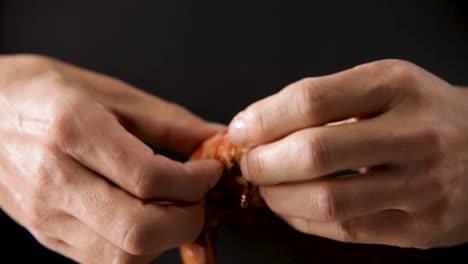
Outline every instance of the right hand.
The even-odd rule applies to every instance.
[[[113,78],[77,68],[48,58],[32,55],[0,56],[0,207],[11,217],[31,232],[37,240],[47,247],[79,262],[94,263],[148,263],[164,250],[195,240],[199,234],[204,223],[202,200],[205,193],[217,182],[222,172],[222,166],[216,161],[194,161],[183,164],[154,153],[143,141],[187,155],[202,141],[217,131],[219,127],[207,123],[181,107],[145,93]]]

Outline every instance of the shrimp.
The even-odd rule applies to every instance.
[[[181,256],[184,264],[216,264],[217,260],[214,241],[215,235],[215,231],[220,219],[224,216],[248,219],[249,215],[239,211],[239,209],[263,207],[264,203],[258,191],[258,187],[246,181],[241,175],[238,165],[242,157],[247,153],[248,149],[240,148],[234,145],[230,140],[226,129],[208,139],[199,146],[191,156],[190,160],[211,159],[215,159],[221,162],[225,168],[225,173],[216,186],[208,192],[205,198],[205,224],[201,234],[197,240],[193,243],[181,245],[180,250]]]

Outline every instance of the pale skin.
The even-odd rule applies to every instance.
[[[254,103],[238,114],[230,124],[229,133],[234,143],[253,149],[241,160],[241,167],[244,177],[261,186],[261,192],[269,207],[293,227],[302,232],[345,242],[379,244],[425,249],[458,245],[468,241],[468,90],[456,87],[411,63],[397,60],[384,60],[361,65],[345,71],[321,77],[307,78],[290,85],[276,94]],[[339,178],[326,178],[320,177],[333,172],[352,168],[361,173]]]
[[[141,91],[121,81],[41,56],[27,55],[0,56],[0,141],[0,205],[2,210],[31,232],[38,241],[50,249],[82,263],[147,263],[167,249],[195,240],[201,232],[204,220],[202,200],[205,194],[217,181],[222,173],[222,165],[215,161],[197,161],[181,163],[157,154],[144,142],[167,148],[188,156],[199,143],[218,131],[222,127],[204,121],[183,108]]]
[[[468,215],[465,208],[468,203],[468,91],[455,87],[407,61],[386,60],[363,65],[332,75],[305,79],[290,85],[278,93],[253,104],[235,118],[230,126],[230,135],[237,144],[253,148],[240,163],[244,177],[261,186],[262,194],[270,208],[299,231],[342,241],[424,248],[451,246],[468,241]],[[121,81],[41,56],[18,55],[0,57],[0,137],[3,143],[0,148],[0,208],[26,228],[45,246],[82,263],[147,263],[165,250],[194,240],[200,233],[203,222],[202,198],[217,181],[222,173],[221,165],[214,161],[177,162],[153,152],[144,142],[166,147],[187,156],[198,144],[223,128],[204,121],[181,107],[145,93]],[[361,174],[335,179],[319,177],[342,169],[359,169]],[[338,122],[358,117],[358,122]]]

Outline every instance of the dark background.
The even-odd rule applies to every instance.
[[[161,97],[181,104],[207,119],[227,123],[239,111],[252,102],[276,92],[286,85],[303,77],[328,74],[362,63],[385,58],[397,58],[411,61],[454,84],[468,84],[468,48],[467,7],[466,1],[388,1],[275,1],[71,1],[47,0],[40,1],[0,0],[0,53],[37,53],[55,57],[70,63],[114,76]],[[350,262],[373,263],[377,262],[422,263],[452,260],[454,256],[461,256],[464,264],[468,258],[467,246],[423,251],[380,246],[350,245],[298,234],[266,211],[255,226],[227,224],[219,231],[220,263],[337,263]],[[65,259],[42,248],[28,233],[5,216],[0,215],[0,264],[9,257],[17,263],[26,263],[32,259],[47,263],[68,263]],[[176,253],[164,254],[158,263],[172,263]]]

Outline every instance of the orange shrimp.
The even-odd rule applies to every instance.
[[[205,198],[205,224],[201,234],[198,239],[194,243],[182,245],[180,249],[181,256],[184,264],[216,264],[217,260],[214,243],[214,235],[216,227],[220,218],[227,215],[242,218],[249,218],[237,209],[247,208],[250,204],[251,207],[260,207],[264,204],[258,192],[258,187],[249,183],[242,177],[237,165],[242,157],[248,150],[237,147],[230,141],[226,130],[213,136],[200,145],[192,155],[190,160],[209,159],[215,159],[220,161],[224,166],[226,170],[223,176],[215,187],[208,192]]]

